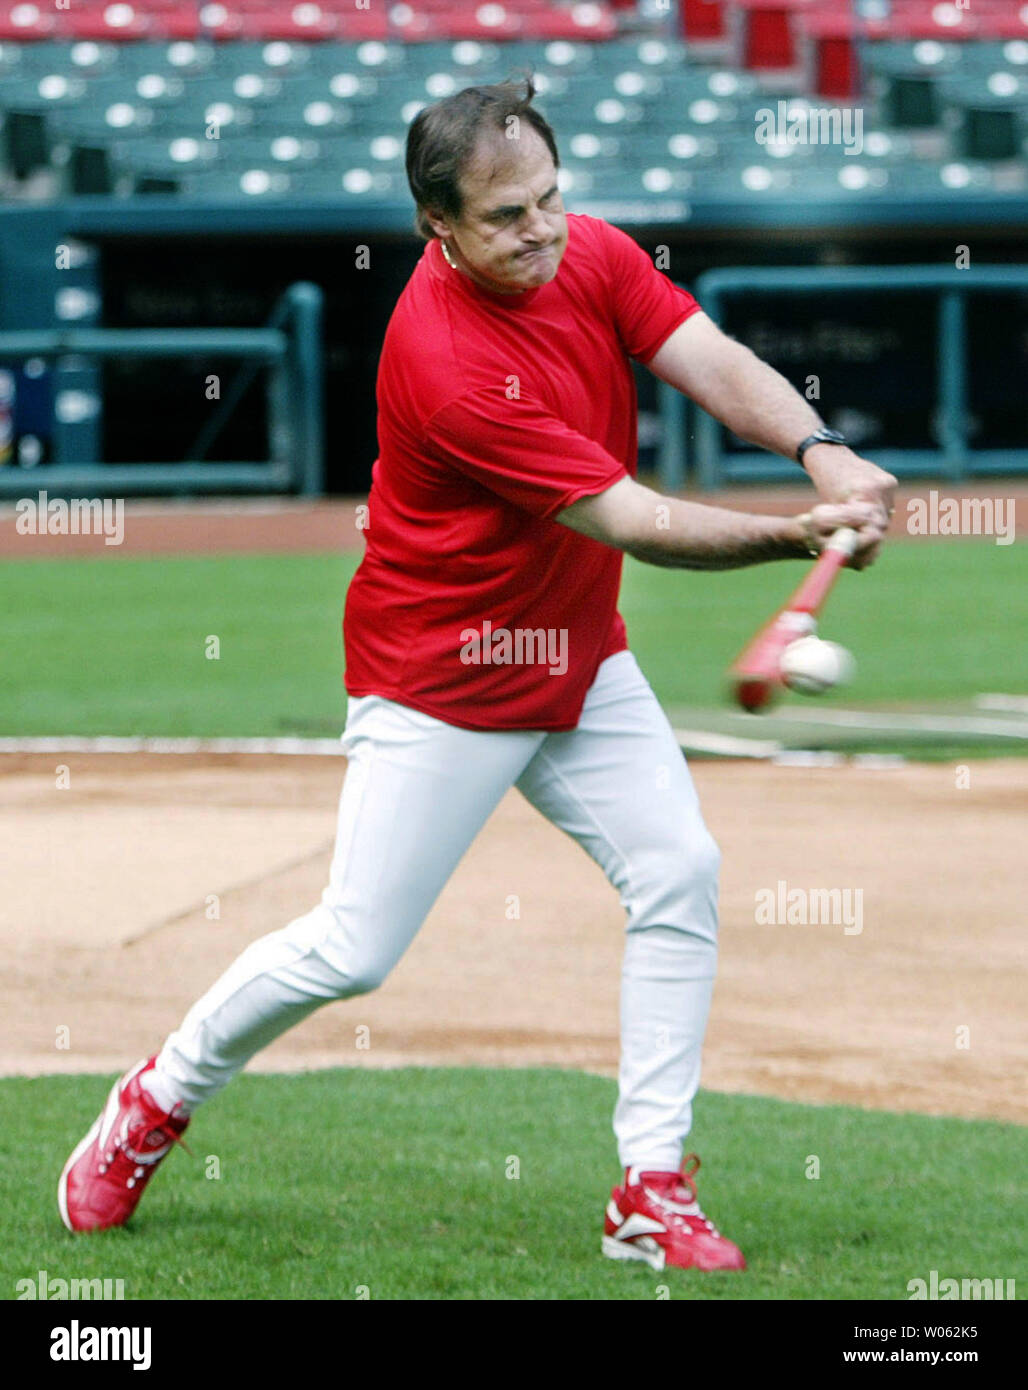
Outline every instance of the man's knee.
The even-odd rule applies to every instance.
[[[715,941],[717,930],[717,899],[721,854],[717,844],[705,827],[685,840],[677,837],[647,855],[636,888],[628,895],[629,929],[659,925],[674,928]]]
[[[298,988],[326,999],[343,999],[372,992],[382,985],[396,961],[380,949],[381,941],[372,930],[358,933],[353,922],[335,906],[323,900],[308,915],[295,921],[281,931],[282,950],[289,974]]]
[[[339,997],[348,998],[373,992],[383,984],[391,969],[391,963],[368,959],[352,963],[341,977],[344,986]]]

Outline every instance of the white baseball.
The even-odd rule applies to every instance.
[[[799,693],[810,695],[821,694],[837,685],[851,680],[855,671],[855,662],[850,652],[838,643],[823,640],[813,636],[805,636],[789,644],[784,651],[781,661],[782,678],[788,688]]]

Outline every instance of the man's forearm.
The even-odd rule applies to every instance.
[[[704,570],[720,570],[738,568],[773,560],[802,557],[808,552],[802,529],[795,518],[762,516],[652,495],[654,500],[652,530],[644,523],[636,528],[632,543],[623,548],[635,558],[660,567]]]
[[[823,425],[821,417],[786,378],[740,343],[732,342],[723,351],[718,370],[704,380],[704,398],[698,402],[743,440],[785,457],[793,458],[798,444]]]

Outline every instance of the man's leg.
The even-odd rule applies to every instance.
[[[65,1224],[76,1231],[121,1224],[129,1217],[155,1168],[185,1128],[191,1109],[218,1092],[255,1053],[326,1002],[374,990],[399,960],[475,835],[544,739],[542,732],[477,732],[464,730],[373,695],[351,702],[343,742],[349,761],[340,801],[337,838],[328,886],[315,909],[252,944],[191,1009],[180,1027],[168,1039],[152,1068],[141,1064],[116,1084],[102,1115],[71,1156],[59,1180],[58,1201]]]
[[[340,801],[335,850],[328,885],[318,906],[284,928],[255,941],[194,1006],[158,1056],[153,1090],[158,1099],[183,1101],[190,1108],[217,1092],[254,1054],[326,1002],[369,992],[380,984],[402,956],[474,837],[545,736],[538,733],[479,733],[461,729],[377,696],[352,701],[343,742],[349,761]]]
[[[717,882],[720,854],[704,823],[692,779],[666,717],[631,654],[624,651],[602,663],[575,731],[549,734],[516,785],[529,801],[591,854],[617,889],[627,915],[621,998],[621,1057],[614,1127],[627,1185],[645,1173],[648,1190],[668,1186],[680,1211],[666,1214],[668,1232],[654,1241],[639,1218],[630,1228],[645,1243],[623,1256],[714,1267],[742,1267],[739,1251],[714,1233],[699,1210],[689,1176],[679,1177],[683,1140],[691,1128],[692,1102],[699,1084],[702,1048],[717,963]],[[686,1233],[694,1250],[664,1249]]]
[[[691,1122],[691,1102],[699,1083],[701,1047],[710,1004],[717,959],[717,879],[719,852],[704,824],[689,771],[666,718],[631,654],[622,652],[602,663],[576,730],[549,735],[516,784],[530,802],[587,850],[617,889],[628,918],[622,982],[620,1095],[614,1119],[621,1164],[676,1169]]]

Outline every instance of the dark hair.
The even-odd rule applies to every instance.
[[[417,210],[415,228],[427,241],[436,236],[425,215],[427,209],[457,219],[463,211],[459,177],[473,154],[478,138],[485,130],[506,134],[510,116],[524,121],[542,137],[558,167],[559,159],[554,133],[544,117],[531,104],[536,92],[531,76],[488,86],[468,87],[422,110],[411,123],[406,144],[406,173]]]

